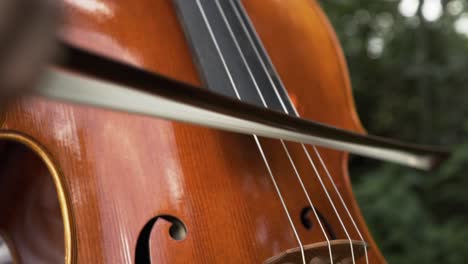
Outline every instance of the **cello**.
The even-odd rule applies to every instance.
[[[3,143],[0,189],[1,231],[17,263],[354,263],[386,263],[367,228],[352,193],[347,168],[347,152],[284,140],[293,138],[269,138],[259,129],[249,135],[223,131],[194,124],[62,102],[42,96],[33,96],[20,99],[2,115],[0,139]],[[198,107],[209,105],[211,110],[244,103],[229,114],[243,113],[242,118],[253,112],[257,113],[251,121],[282,122],[284,128],[306,133],[313,128],[298,117],[335,127],[330,133],[343,130],[366,135],[354,108],[348,74],[342,52],[332,28],[317,2],[310,0],[285,1],[233,0],[195,0],[121,1],[75,0],[63,2],[65,22],[59,36],[66,44],[101,56],[105,61],[84,60],[68,69],[65,63],[55,66],[70,74],[106,72],[98,76],[131,85],[151,85],[169,97],[183,96],[182,84],[156,83],[151,74],[161,75],[193,87],[183,103],[198,102]],[[131,104],[142,107],[145,101],[130,100],[124,94],[106,101],[110,104]],[[186,111],[188,121],[199,118],[199,112]],[[60,82],[59,87],[73,89],[72,83]],[[222,95],[202,94],[206,90]],[[101,97],[112,96],[102,91]]]

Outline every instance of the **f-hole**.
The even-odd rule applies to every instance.
[[[150,245],[150,238],[152,230],[154,226],[158,220],[164,220],[171,223],[171,225],[168,231],[170,237],[175,240],[179,241],[185,239],[187,234],[187,229],[183,222],[177,218],[173,216],[167,215],[159,215],[149,220],[142,229],[139,234],[136,246],[135,259],[136,264],[151,264]]]
[[[309,230],[313,228],[314,223],[310,220],[312,216],[314,219],[312,207],[308,206],[303,208],[300,214],[300,219],[302,224],[305,228]],[[315,208],[316,214],[317,212],[318,217],[331,240],[332,240],[336,239],[336,235],[331,226],[321,212]]]

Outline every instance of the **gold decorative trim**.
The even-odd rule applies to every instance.
[[[0,130],[0,140],[10,140],[24,145],[28,147],[38,155],[46,165],[53,179],[55,185],[62,216],[64,231],[65,255],[64,263],[69,264],[76,263],[75,248],[76,250],[76,240],[72,239],[75,237],[75,232],[74,225],[72,225],[72,211],[70,210],[68,193],[64,184],[64,180],[60,170],[53,160],[52,155],[48,153],[42,145],[33,139],[18,132],[4,130]]]
[[[7,234],[7,233],[2,230],[0,230],[0,236],[3,241],[6,245],[12,258],[14,264],[18,264],[20,263],[17,251],[13,241]]]

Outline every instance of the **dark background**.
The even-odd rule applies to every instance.
[[[466,117],[468,107],[468,2],[457,0],[322,0],[321,4],[336,30],[344,51],[350,71],[358,113],[364,125],[371,134],[395,138],[411,142],[449,146],[453,149],[453,156],[438,169],[432,172],[424,172],[391,164],[353,157],[350,166],[354,190],[364,215],[377,242],[390,263],[465,263],[468,257],[468,176],[466,172],[468,168],[468,121]]]

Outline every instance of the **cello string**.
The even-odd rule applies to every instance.
[[[264,107],[268,108],[268,104],[266,102],[255,78],[248,63],[242,50],[227,18],[223,9],[219,3],[219,0],[215,0],[215,2],[219,11],[228,30],[233,41],[247,71],[255,87]],[[328,236],[315,208],[308,192],[299,173],[293,160],[287,147],[283,140],[280,141],[297,178],[312,210],[314,215],[327,242],[331,263],[333,264],[333,258],[331,245]]]
[[[344,200],[335,183],[332,178],[332,177],[319,152],[316,146],[313,146],[314,151],[320,162],[322,167],[324,170],[332,185],[348,215],[351,220],[354,227],[357,232],[359,237],[360,237],[361,241],[365,241],[357,225],[348,208]],[[363,244],[363,248],[365,253],[366,264],[370,263],[369,262],[367,248],[367,246]],[[309,153],[306,148],[305,150],[308,154]],[[303,144],[304,148],[306,147]],[[294,110],[296,111],[295,107]]]
[[[266,157],[261,144],[257,136],[253,135],[255,141],[265,164],[278,196],[285,212],[296,239],[299,245],[301,253],[302,259],[303,264],[307,264],[305,257],[304,249],[303,244],[300,238],[296,228],[293,222],[290,214],[280,190],[273,173],[271,169],[268,161]],[[210,24],[205,13],[202,5],[200,0],[196,0],[196,3],[201,14],[205,24],[209,32],[211,39],[220,58],[222,62],[224,68],[227,74],[229,79],[238,99],[241,100],[241,98],[236,87],[236,85],[231,75],[229,68],[228,68],[223,55],[220,49],[217,41]]]
[[[311,158],[311,157],[304,144],[301,144],[302,148],[303,148],[309,162],[314,171],[318,178],[321,185],[325,190],[326,188],[320,175],[315,164]],[[355,264],[355,260],[354,253],[353,244],[349,234],[347,230],[344,226],[344,223],[338,213],[336,208],[333,204],[333,208],[335,212],[338,216],[340,223],[344,228],[345,233],[348,239],[350,244],[351,254],[353,262],[353,264]],[[329,194],[328,190],[326,190],[325,193],[328,199],[332,204],[332,200]]]
[[[284,111],[288,113],[283,101],[277,90],[277,88],[270,75],[267,69],[263,60],[259,54],[259,52],[250,35],[243,20],[241,19],[237,9],[234,5],[232,0],[230,3],[233,8],[248,38],[250,43],[253,48],[255,53],[261,64],[263,69],[268,77],[270,82],[274,89],[275,93],[279,100]],[[313,147],[318,157],[320,162],[326,173],[346,212],[351,220],[353,225],[356,230],[362,242],[364,239],[355,221],[342,197],[325,164],[320,154],[315,146]],[[310,157],[309,153],[304,144],[301,144],[304,151],[307,156],[309,161],[311,165],[314,169],[320,181],[322,181],[313,161]],[[368,256],[367,249],[366,245],[363,245],[366,261],[368,264]],[[290,102],[293,110],[297,116],[300,116],[296,109],[294,105]],[[350,240],[350,244],[352,255],[354,255],[354,253],[351,241]],[[322,182],[322,187],[323,187],[328,197],[328,192]],[[330,198],[328,199],[334,208],[334,204]],[[349,241],[351,237],[347,234]],[[242,7],[242,4],[238,5]],[[346,233],[346,228],[344,228]],[[353,259],[354,262],[354,256]]]
[[[360,237],[361,241],[365,241],[357,225],[346,204],[334,181],[333,180],[330,173],[325,164],[320,154],[315,146],[313,146],[317,156],[329,179],[342,204],[345,209],[348,216],[351,220],[354,227]],[[277,88],[275,84],[268,73],[269,72],[265,65],[265,64],[257,49],[256,45],[254,45],[253,41],[249,33],[246,29],[246,27],[237,10],[231,2],[231,6],[232,5],[238,17],[251,44],[254,49],[255,53],[268,77],[274,88],[275,92],[284,109],[284,105],[281,97],[278,93]],[[366,245],[363,245],[364,250],[367,264],[369,263],[367,249]],[[290,102],[293,110],[297,116],[300,116],[297,110],[294,105]],[[308,151],[302,143],[306,155],[309,155]],[[243,9],[242,5],[239,0],[239,7]],[[312,158],[310,159],[311,166],[313,164]],[[280,86],[282,80],[278,79]],[[248,17],[246,19],[248,24],[249,22]],[[254,30],[252,34],[256,34]],[[286,98],[290,101],[289,97]],[[275,72],[274,67],[273,70]],[[262,48],[262,46],[259,47]],[[268,60],[268,58],[265,59]]]
[[[231,0],[230,3],[244,31],[248,38],[250,43],[263,67],[270,82],[274,89],[275,93],[278,98],[283,109],[287,114],[289,114],[287,109],[284,104],[279,94],[273,81],[268,73],[264,64],[260,57],[256,48],[252,40],[250,35],[247,30],[245,25],[241,18],[236,7],[234,6]],[[353,264],[355,264],[353,245],[350,237],[346,227],[343,222],[338,212],[321,179],[320,175],[317,172],[316,174],[319,180],[336,215],[348,239],[350,245],[352,260],[353,258]],[[282,146],[288,157],[293,167],[299,181],[309,201],[320,226],[324,233],[324,230],[320,220],[318,217],[316,210],[312,204],[307,191],[304,186],[302,179],[297,170],[294,162],[286,145],[283,140],[281,140]],[[250,68],[247,63],[243,54],[239,46],[236,38],[229,26],[228,27],[232,37],[244,62],[249,69],[249,73],[253,76],[250,72]],[[329,249],[330,260],[333,264],[333,257],[330,242],[327,236],[325,235]],[[262,92],[260,90],[257,85],[255,85],[264,105],[267,106],[263,98]]]

